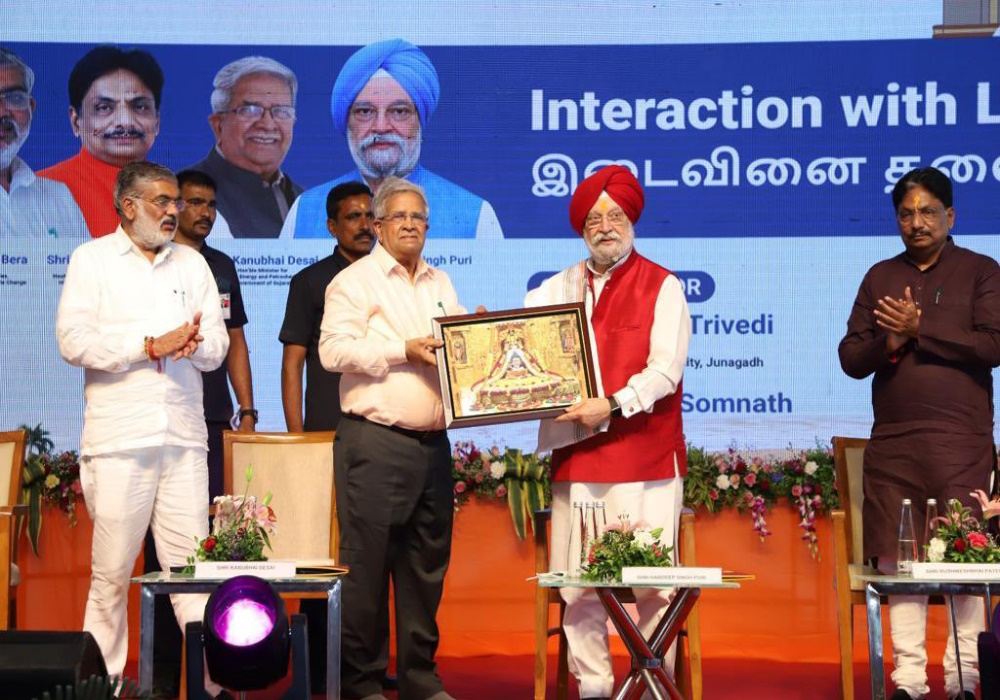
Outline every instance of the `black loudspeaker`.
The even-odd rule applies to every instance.
[[[68,686],[72,688],[78,680],[85,680],[91,676],[107,676],[107,671],[102,654],[93,636],[88,632],[3,631],[0,635],[0,696],[5,700],[30,700],[41,697],[46,690],[54,695],[54,689],[58,686]]]

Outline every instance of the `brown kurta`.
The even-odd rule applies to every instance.
[[[899,519],[902,498],[912,498],[917,537],[923,532],[925,499],[937,498],[940,510],[953,497],[972,507],[971,489],[986,489],[993,460],[993,409],[991,368],[1000,365],[1000,267],[993,259],[956,246],[950,236],[937,262],[923,272],[903,254],[872,266],[863,280],[849,318],[847,333],[839,347],[841,366],[848,375],[860,379],[875,374],[871,389],[875,423],[864,457],[864,557],[895,561]],[[909,342],[893,362],[886,350],[886,332],[874,323],[877,300],[886,296],[902,298],[907,285],[921,312],[918,338]]]

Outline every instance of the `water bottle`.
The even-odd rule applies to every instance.
[[[928,499],[926,507],[925,524],[925,528],[923,541],[924,549],[924,554],[923,559],[927,561],[927,547],[929,547],[931,541],[937,534],[938,525],[934,523],[938,516],[936,499]]]
[[[585,550],[589,555],[589,549],[591,545],[598,536],[597,529],[596,513],[595,502],[586,502],[584,515],[585,525],[584,529],[585,541]]]
[[[575,500],[572,505],[572,513],[570,523],[570,534],[568,538],[567,565],[567,571],[575,574],[579,573],[580,566],[585,560],[586,554],[585,545],[585,526],[583,508],[583,503]],[[577,543],[577,548],[574,553],[573,543]]]
[[[595,505],[596,530],[598,537],[602,536],[607,529],[607,523],[605,509],[605,501],[597,501]]]
[[[913,562],[917,560],[917,543],[912,515],[912,503],[910,499],[904,499],[902,505],[899,532],[897,556],[897,574],[901,576],[911,576]]]

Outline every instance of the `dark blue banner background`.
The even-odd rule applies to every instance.
[[[558,154],[571,158],[581,180],[590,162],[626,159],[636,164],[642,181],[647,160],[654,180],[676,180],[677,186],[658,186],[646,180],[647,204],[642,223],[643,236],[686,237],[785,237],[891,235],[894,229],[885,173],[893,156],[920,156],[923,166],[944,155],[979,155],[986,166],[982,181],[963,182],[957,170],[961,231],[966,234],[993,234],[1000,218],[1000,183],[991,166],[1000,155],[999,125],[977,124],[977,84],[995,80],[987,112],[1000,115],[1000,46],[995,39],[905,41],[607,47],[424,47],[441,76],[441,103],[425,130],[421,164],[487,199],[493,205],[507,238],[574,237],[566,219],[568,196],[535,196],[533,166],[543,155]],[[342,47],[184,46],[144,45],[158,59],[166,76],[160,134],[149,157],[176,169],[202,159],[214,142],[207,121],[212,78],[223,64],[252,53],[272,57],[293,69],[299,77],[298,121],[284,170],[307,187],[354,169],[343,137],[333,129],[329,106],[331,88],[341,65],[355,49]],[[768,129],[755,122],[753,128],[659,130],[652,109],[646,130],[584,129],[569,131],[532,131],[532,90],[543,90],[546,99],[579,100],[590,91],[601,101],[674,98],[687,105],[697,98],[717,100],[725,89],[740,97],[743,85],[753,86],[753,100],[813,95],[823,101],[822,127]],[[66,85],[71,67],[93,45],[21,44],[12,46],[36,72],[37,113],[22,156],[36,171],[76,153],[80,146],[68,126]],[[839,97],[884,94],[890,82],[923,91],[928,80],[957,101],[956,125],[847,127]],[[692,159],[709,159],[715,149],[726,146],[739,155],[739,183],[713,187],[686,183],[681,172]],[[809,184],[806,166],[820,157],[865,158],[856,184]],[[747,169],[758,158],[792,158],[802,166],[799,184],[750,184]]]

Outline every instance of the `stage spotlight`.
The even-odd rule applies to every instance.
[[[293,685],[286,697],[308,697],[308,657],[304,616],[294,615],[290,629],[284,603],[270,582],[253,576],[239,576],[222,583],[211,595],[206,605],[203,622],[188,624],[188,689],[190,698],[192,687],[197,687],[202,674],[201,653],[203,647],[209,675],[214,682],[230,690],[241,691],[265,689],[284,677],[288,668],[290,646],[294,646]]]

